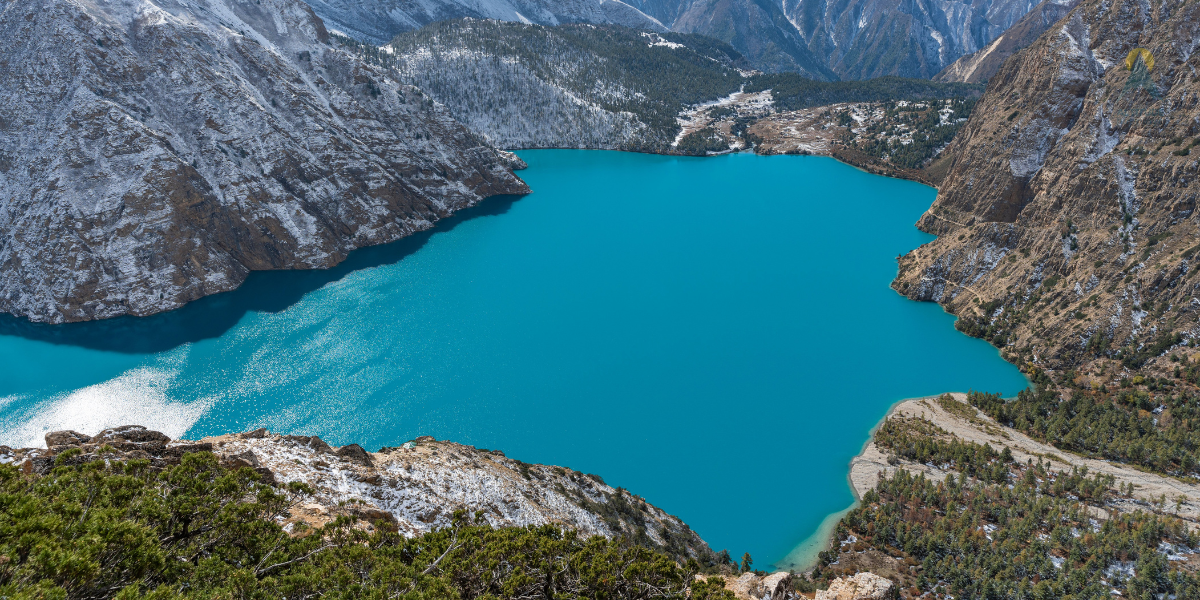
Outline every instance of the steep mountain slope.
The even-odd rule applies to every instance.
[[[827,0],[782,0],[783,11],[799,32],[814,55],[824,57],[829,67],[843,78],[860,79],[889,75],[924,78],[931,77],[961,56],[984,47],[997,36],[1014,24],[1037,3],[1032,0],[977,0],[966,2],[955,0],[852,0],[848,2],[831,2]]]
[[[565,23],[615,24],[658,32],[671,31],[705,35],[726,42],[746,57],[755,68],[770,72],[791,71],[819,80],[860,79],[890,75],[928,79],[961,56],[983,48],[1035,6],[1034,0],[976,0],[966,3],[955,0],[854,0],[848,3],[832,3],[827,0],[626,0],[496,0],[472,3],[465,0],[433,0],[425,2],[406,0],[306,0],[332,27],[364,43],[376,45],[398,33],[415,29],[436,21],[468,17],[550,25]]]
[[[198,297],[236,288],[250,270],[329,267],[357,247],[396,240],[488,195],[528,191],[503,157],[413,88],[396,83],[387,74],[332,46],[322,23],[298,0],[164,0],[154,3],[144,0],[35,0],[6,3],[0,13],[0,38],[9,42],[0,52],[0,310],[50,323],[169,311]]]
[[[812,52],[775,0],[693,0],[685,5],[677,18],[670,22],[671,30],[706,35],[728,43],[746,56],[757,69],[770,72],[791,71],[819,80],[837,80],[838,76],[829,66],[824,55]]]
[[[567,147],[667,151],[679,128],[675,117],[688,105],[709,101],[736,92],[744,83],[738,67],[747,65],[735,50],[712,39],[682,34],[658,34],[614,26],[566,25],[555,27],[470,19],[440,23],[398,36],[381,52],[360,48],[380,64],[393,68],[400,80],[417,85],[446,106],[456,118],[503,148]]]
[[[970,84],[947,84],[891,77],[859,82],[828,82],[809,79],[793,72],[769,75],[746,70],[746,59],[730,46],[707,36],[639,31],[620,26],[578,24],[554,26],[531,25],[491,20],[466,19],[438,23],[400,35],[384,47],[367,46],[338,35],[336,39],[370,62],[391,69],[399,80],[419,86],[463,123],[486,136],[493,143],[506,148],[603,148],[665,153],[702,154],[752,146],[753,140],[743,135],[751,123],[778,108],[791,109],[839,102],[945,98],[978,95],[983,87]],[[688,126],[701,113],[716,111],[717,121],[702,115],[700,121],[720,124],[721,134]]]
[[[1039,37],[1078,4],[1078,0],[1045,0],[984,48],[973,53],[961,57],[934,77],[934,81],[979,83],[987,81],[999,70],[1005,60],[1021,49],[1031,45]]]
[[[417,29],[430,23],[467,17],[549,25],[569,23],[619,24],[634,28],[661,31],[667,30],[663,24],[627,3],[617,0],[446,0],[425,1],[403,0],[306,0],[329,27],[343,32],[365,43],[382,44],[401,32]]]
[[[1033,44],[1008,60],[994,77],[965,127],[945,153],[946,173],[938,199],[918,224],[941,237],[904,257],[894,287],[913,298],[938,301],[961,317],[960,328],[1007,346],[1012,358],[1052,367],[1071,367],[1100,358],[1119,358],[1129,367],[1138,367],[1181,342],[1194,343],[1198,335],[1195,260],[1200,241],[1196,211],[1198,164],[1194,147],[1200,144],[1199,78],[1200,6],[1171,0],[1086,0]]]

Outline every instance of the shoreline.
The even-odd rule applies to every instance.
[[[1165,494],[1170,498],[1186,497],[1177,510],[1164,511],[1181,519],[1193,530],[1200,530],[1200,485],[1139,469],[1132,465],[1078,455],[1035,440],[1020,431],[1001,425],[967,402],[965,393],[949,393],[951,399],[963,405],[950,412],[939,403],[939,398],[947,394],[902,400],[893,406],[872,432],[872,436],[859,454],[852,460],[848,479],[857,498],[877,484],[879,472],[888,474],[901,469],[939,481],[952,471],[928,464],[919,464],[902,458],[890,465],[888,455],[874,445],[874,433],[885,420],[897,414],[910,418],[921,418],[941,428],[948,434],[965,442],[989,445],[996,449],[1009,448],[1017,462],[1042,461],[1055,470],[1068,471],[1076,467],[1085,468],[1091,473],[1110,475],[1116,479],[1114,485],[1133,484],[1133,497],[1113,499],[1104,509],[1097,509],[1097,518],[1108,519],[1112,514],[1151,509],[1155,498]]]
[[[688,158],[709,158],[734,154],[749,153],[759,156],[814,156],[827,157],[868,174],[921,183],[940,191],[939,185],[931,179],[923,176],[923,170],[903,170],[893,167],[880,166],[852,161],[845,155],[847,151],[820,153],[759,153],[756,147],[745,148],[701,155],[614,148],[545,147],[535,148],[505,148],[500,151],[512,153],[527,151],[554,150],[606,151]]]
[[[888,408],[886,412],[871,428],[859,452],[847,464],[846,481],[854,499],[850,506],[831,513],[824,518],[814,533],[795,546],[783,559],[771,566],[779,570],[802,572],[810,571],[815,565],[820,552],[830,548],[837,523],[849,512],[858,506],[865,491],[874,487],[875,483],[860,489],[855,480],[855,469],[877,464],[884,468],[896,468],[886,463],[886,459],[874,446],[874,436],[879,429],[904,403],[935,399],[940,395],[904,398],[896,401]],[[870,450],[880,454],[884,462],[880,463],[865,458]]]

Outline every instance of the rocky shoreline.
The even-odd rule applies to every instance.
[[[254,469],[263,482],[281,487],[296,481],[308,484],[313,493],[290,509],[280,524],[291,535],[303,535],[342,517],[354,518],[356,528],[370,532],[380,527],[412,537],[450,526],[455,511],[464,510],[496,528],[555,524],[586,536],[623,537],[682,561],[715,557],[708,545],[682,521],[628,491],[606,485],[600,477],[557,466],[526,463],[506,457],[502,451],[481,449],[425,436],[371,453],[355,443],[335,448],[316,436],[273,434],[264,429],[192,440],[174,440],[165,434],[135,425],[107,428],[92,436],[74,431],[56,431],[45,434],[46,448],[11,448],[0,444],[0,465],[13,465],[27,475],[48,475],[55,467],[83,465],[96,460],[115,461],[146,460],[154,471],[179,464],[186,453],[212,452],[224,467]],[[739,600],[878,600],[888,596],[892,581],[866,572],[832,580],[827,590],[796,592],[794,572],[780,572],[698,576],[703,579],[719,576]]]

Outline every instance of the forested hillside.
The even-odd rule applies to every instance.
[[[664,151],[679,129],[674,117],[686,106],[711,100],[736,92],[743,83],[738,67],[746,66],[743,57],[730,47],[712,39],[682,34],[657,34],[616,26],[568,25],[549,27],[499,21],[466,19],[439,23],[398,36],[381,50],[360,48],[381,64],[393,68],[400,79],[418,86],[447,107],[459,121],[487,136],[495,144],[508,148],[564,147]]]
[[[790,73],[777,74],[760,74],[750,78],[745,88],[748,92],[771,90],[776,107],[782,110],[790,110],[846,102],[876,102],[976,97],[983,93],[984,85],[957,83],[939,83],[926,80],[887,76],[861,81],[826,82],[814,80]]]

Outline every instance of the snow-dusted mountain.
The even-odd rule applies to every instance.
[[[985,47],[973,53],[961,57],[934,77],[934,81],[976,83],[985,82],[998,72],[1005,60],[1021,49],[1032,45],[1038,37],[1066,15],[1078,4],[1080,0],[1045,0]]]
[[[802,37],[813,54],[825,58],[827,66],[844,79],[862,79],[888,75],[929,78],[962,56],[980,50],[1019,20],[1037,4],[1038,0],[853,0],[842,2],[826,0],[781,0],[783,11]]]
[[[666,31],[666,26],[633,6],[619,0],[306,0],[329,27],[366,43],[383,44],[399,33],[419,28],[433,22],[467,17],[549,25],[568,23],[620,24],[633,28]]]
[[[190,300],[237,287],[250,270],[328,267],[340,261],[351,249],[401,238],[489,195],[528,190],[511,171],[509,159],[465,129],[419,91],[331,43],[323,23],[300,0],[22,0],[3,4],[0,14],[0,188],[0,311],[52,322],[147,314],[175,308]]]
[[[1037,0],[849,0],[841,3],[822,0],[580,0],[307,0],[330,26],[364,42],[377,45],[397,34],[441,20],[469,17],[551,25],[566,23],[618,24],[640,29],[701,34],[726,42],[743,54],[754,67],[765,71],[793,71],[818,80],[861,79],[888,75],[930,78],[963,55],[981,50],[1035,7]]]
[[[746,56],[756,68],[769,72],[796,72],[811,78],[821,80],[836,80],[840,77],[830,68],[826,57],[811,51],[802,35],[788,19],[778,0],[674,0],[679,2],[677,9],[665,3],[655,4],[652,10],[661,18],[675,14],[667,22],[673,31],[706,35],[728,43]]]

